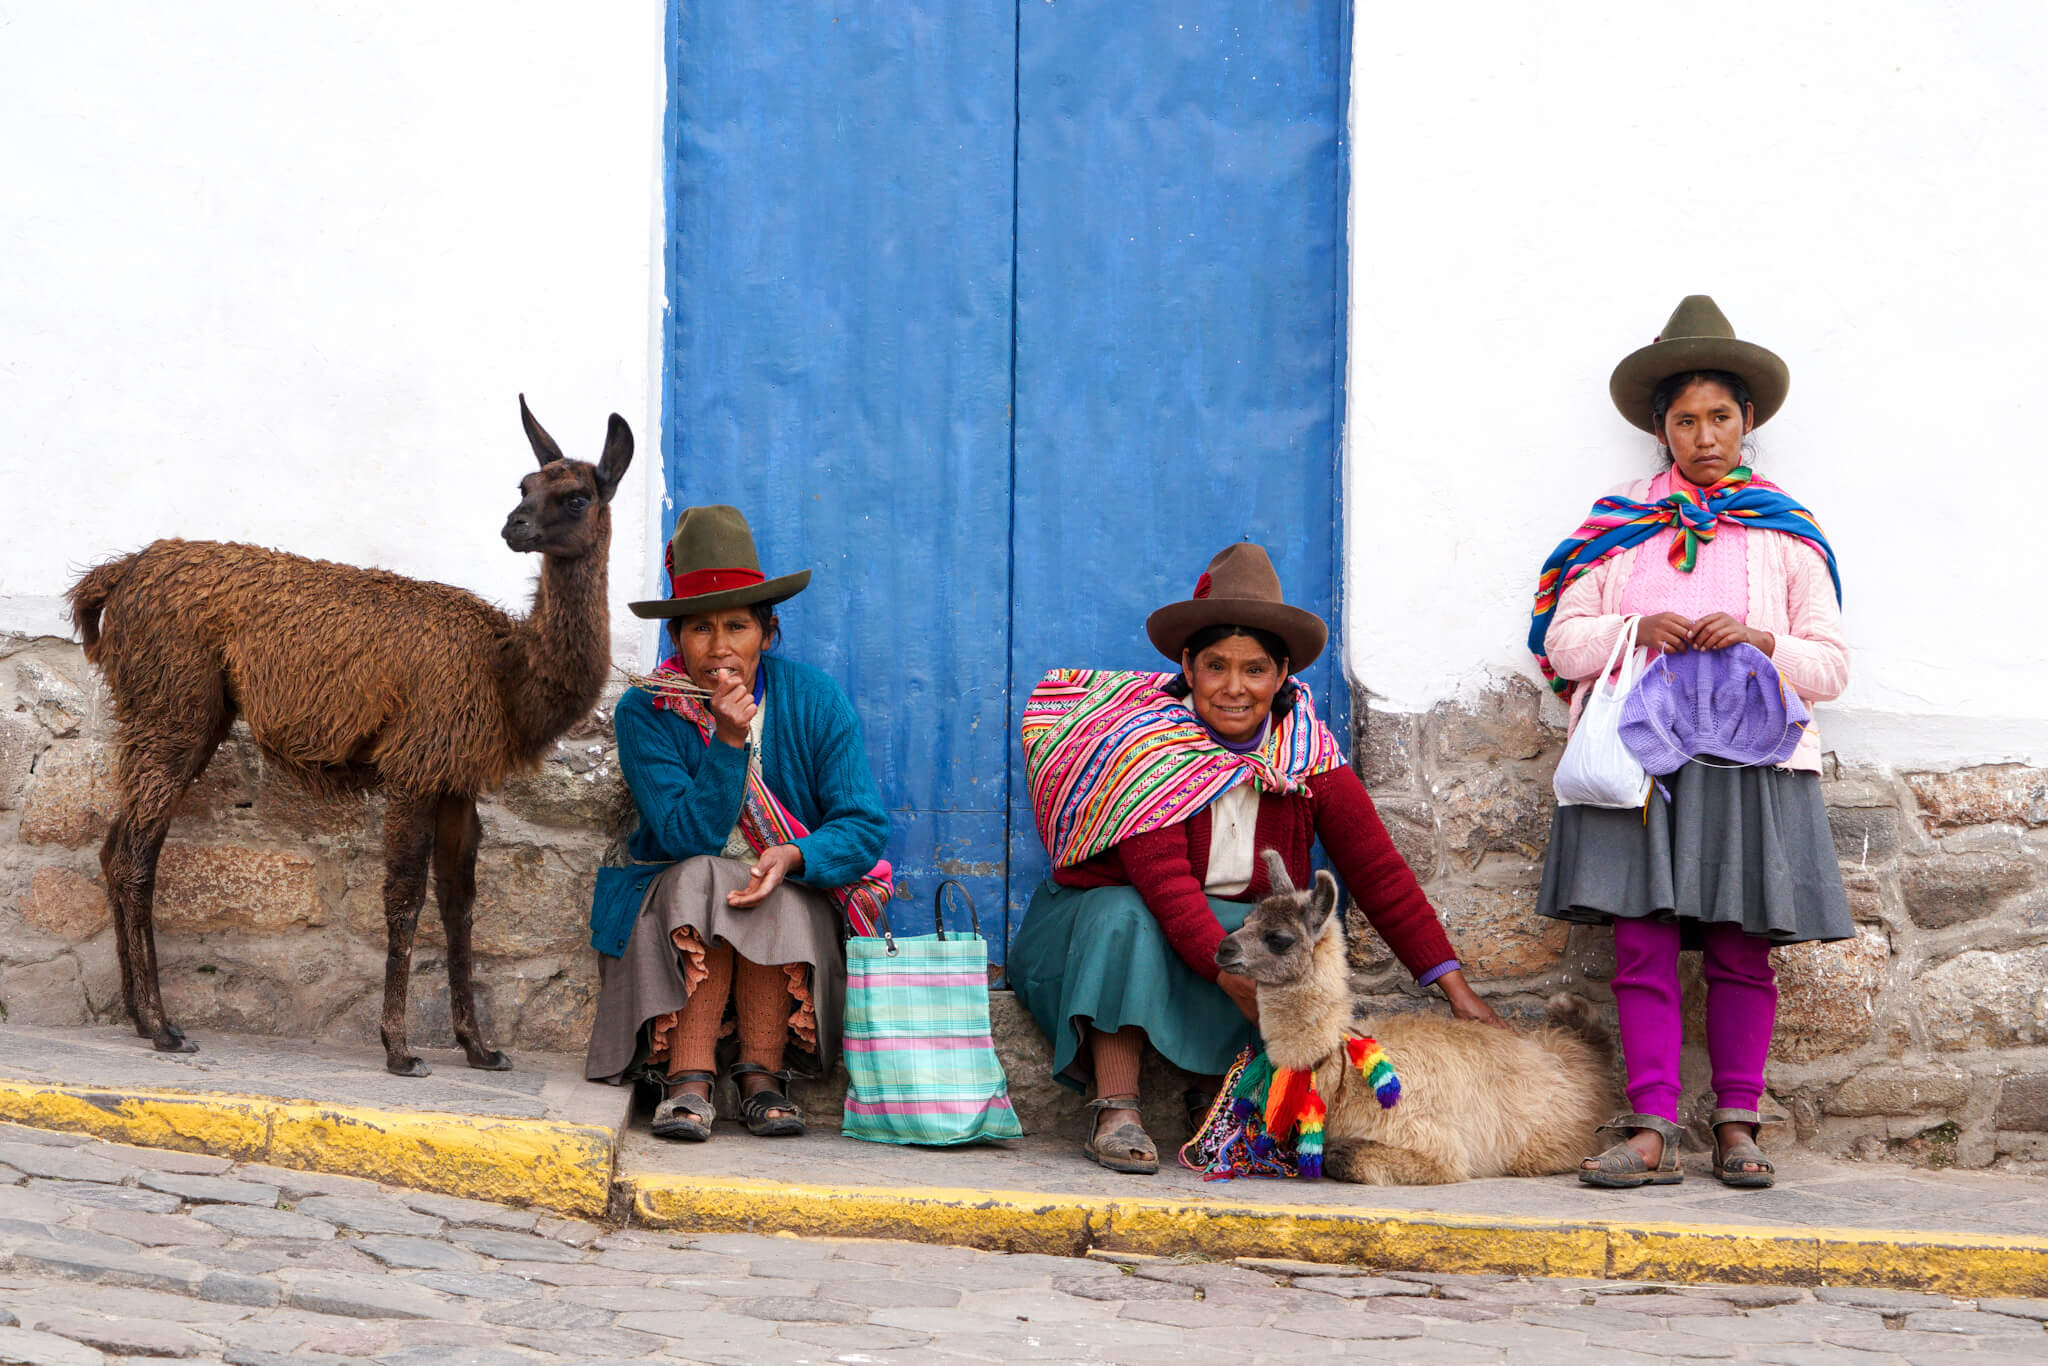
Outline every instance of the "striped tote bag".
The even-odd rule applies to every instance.
[[[1006,1078],[992,1044],[988,1007],[988,954],[967,889],[950,879],[940,884],[934,898],[935,935],[898,938],[890,932],[885,912],[878,916],[878,934],[848,939],[843,1047],[850,1079],[841,1129],[845,1136],[876,1142],[943,1146],[1022,1136],[1022,1131],[1008,1097]],[[939,907],[948,885],[967,898],[974,933],[945,933]]]

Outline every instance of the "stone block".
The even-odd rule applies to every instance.
[[[534,844],[487,845],[479,856],[473,931],[477,953],[506,957],[574,952],[588,942],[588,919],[597,863],[596,851],[585,848],[544,848]],[[436,913],[433,933],[441,935]]]
[[[1467,866],[1475,866],[1489,853],[1514,854],[1541,863],[1555,805],[1550,787],[1511,768],[1493,768],[1437,786],[1435,793],[1435,814],[1447,850],[1464,855]]]
[[[0,712],[0,811],[20,809],[29,785],[34,765],[46,741],[45,732],[31,720],[26,712]]]
[[[1930,831],[1993,823],[2018,823],[2030,826],[2048,825],[2048,770],[2012,764],[1975,767],[1947,773],[1917,773],[1904,775]]]
[[[1829,1114],[1852,1117],[1921,1115],[1931,1113],[1952,1114],[1969,1100],[1974,1080],[1966,1073],[1885,1065],[1866,1069],[1849,1078],[1828,1097],[1824,1107]]]
[[[2010,1047],[2048,1042],[2048,945],[2004,951],[1969,950],[1922,972],[1912,989],[1930,1042],[1942,1050]]]
[[[154,915],[159,930],[181,933],[224,931],[276,932],[299,926],[317,926],[324,923],[314,861],[304,855],[235,845],[200,845],[167,842],[160,857]]]
[[[1542,693],[1534,682],[1520,675],[1497,678],[1476,696],[1465,700],[1442,702],[1433,707],[1424,720],[1426,751],[1433,763],[1479,762],[1488,763],[1535,759],[1556,736],[1541,720]]]
[[[571,956],[563,967],[544,979],[532,983],[518,1009],[517,1024],[513,1034],[524,1048],[548,1051],[577,1051],[587,1046],[599,989],[593,962]]]
[[[174,817],[174,825],[220,821],[253,807],[257,792],[258,757],[256,749],[243,724],[238,722],[227,739],[217,748],[199,777],[190,784],[180,798]]]
[[[109,745],[90,739],[53,744],[42,753],[31,780],[20,826],[20,840],[27,845],[60,845],[74,848],[102,836],[119,803],[113,780],[113,756]]]
[[[286,1296],[286,1304],[309,1312],[360,1319],[433,1319],[453,1317],[455,1313],[445,1299],[423,1288],[388,1279],[332,1277],[306,1278],[290,1286]]]
[[[632,799],[619,768],[615,750],[605,741],[564,739],[558,742],[553,753],[534,770],[510,776],[493,799],[493,804],[519,819],[536,824],[621,837],[629,831],[636,815]]]
[[[1489,983],[1548,972],[1561,963],[1569,940],[1569,923],[1536,916],[1534,911],[1539,885],[1538,870],[1518,863],[1482,869],[1474,879],[1435,885],[1428,890],[1461,963],[1473,981]]]
[[[1782,1060],[1803,1062],[1852,1050],[1870,1041],[1877,1027],[1877,1001],[1890,955],[1889,937],[1881,927],[1862,926],[1855,938],[1831,943],[1809,943],[1777,949],[1774,954],[1780,1000],[1771,1056]]]
[[[1904,905],[1915,924],[1928,929],[1943,928],[1994,913],[2004,901],[2035,886],[2040,881],[2041,867],[2032,859],[1989,853],[1961,855],[1941,854],[1913,861],[1899,871],[1899,884]]]
[[[1397,796],[1385,796],[1375,800],[1376,809],[1394,845],[1418,881],[1427,882],[1435,877],[1439,869],[1435,817],[1430,803],[1421,799]]]
[[[336,1227],[323,1220],[278,1209],[244,1205],[207,1205],[192,1212],[192,1217],[234,1237],[249,1238],[325,1241],[336,1237]]]
[[[27,697],[35,718],[53,735],[62,738],[76,737],[87,722],[92,710],[89,695],[67,672],[39,659],[29,657],[18,660],[16,668],[21,690]]]
[[[27,1366],[102,1366],[106,1357],[97,1349],[50,1333],[7,1326],[0,1328],[0,1361],[23,1363]]]
[[[1418,778],[1416,761],[1420,745],[1420,724],[1415,715],[1371,709],[1363,689],[1354,691],[1353,712],[1357,734],[1354,746],[1354,763],[1362,783],[1371,791],[1406,792],[1416,787]]]
[[[41,1329],[118,1357],[148,1358],[204,1356],[218,1344],[178,1324],[131,1318],[110,1318],[75,1312],[45,1316],[41,1321]]]
[[[1827,810],[1827,817],[1839,860],[1845,865],[1859,867],[1890,860],[1899,853],[1902,841],[1902,818],[1896,806],[1830,806]]]
[[[2037,1073],[2008,1078],[2003,1085],[1993,1120],[1994,1127],[2003,1130],[2048,1132],[2048,1074]]]
[[[6,1021],[11,1024],[68,1027],[83,1025],[88,1022],[88,1007],[77,960],[67,953],[45,962],[33,964],[12,964],[0,969],[0,1004],[4,1004]]]
[[[297,1208],[300,1213],[363,1234],[386,1234],[428,1237],[440,1233],[444,1223],[438,1217],[417,1212],[394,1200],[376,1199],[342,1195],[310,1197],[299,1202]]]
[[[90,938],[110,924],[110,910],[102,887],[89,877],[66,867],[47,865],[34,869],[28,894],[22,900],[21,909],[26,921],[43,932],[71,943]]]

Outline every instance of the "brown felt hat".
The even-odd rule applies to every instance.
[[[670,598],[629,603],[630,611],[642,618],[669,618],[784,600],[805,589],[810,579],[809,569],[769,580],[762,574],[750,526],[737,508],[723,505],[704,505],[682,510],[664,557],[671,588]]]
[[[1754,425],[1760,426],[1779,410],[1789,390],[1789,372],[1784,362],[1767,348],[1737,338],[1731,324],[1709,296],[1695,295],[1683,299],[1653,343],[1630,354],[1615,368],[1610,380],[1610,396],[1622,415],[1635,426],[1654,433],[1652,399],[1656,386],[1671,376],[1697,370],[1720,370],[1739,376],[1749,388],[1754,409]]]
[[[1178,666],[1188,639],[1199,630],[1212,625],[1230,624],[1268,631],[1282,639],[1287,649],[1289,673],[1300,673],[1319,656],[1327,640],[1327,626],[1319,616],[1284,603],[1279,579],[1264,548],[1248,541],[1230,545],[1216,555],[1198,581],[1190,599],[1165,605],[1147,617],[1146,632],[1153,645]]]

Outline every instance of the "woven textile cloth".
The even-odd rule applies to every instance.
[[[841,1129],[846,1137],[901,1144],[948,1145],[1022,1136],[990,1033],[986,942],[979,936],[954,932],[941,936],[857,937],[848,941],[843,1055],[850,1076]]]
[[[1842,586],[1834,553],[1813,514],[1772,483],[1754,477],[1748,466],[1740,466],[1709,488],[1699,490],[1686,485],[1653,502],[1641,502],[1611,494],[1596,501],[1583,524],[1556,547],[1543,566],[1535,596],[1528,645],[1553,690],[1568,697],[1576,685],[1552,669],[1544,642],[1562,592],[1578,577],[1605,560],[1671,527],[1676,533],[1666,550],[1671,566],[1682,573],[1694,572],[1703,546],[1711,542],[1721,521],[1791,534],[1813,546],[1825,558],[1839,603]]]
[[[1187,703],[1161,691],[1176,675],[1133,671],[1054,670],[1034,689],[1026,703],[1020,728],[1036,827],[1057,869],[1076,865],[1129,837],[1183,822],[1229,790],[1249,781],[1263,792],[1286,795],[1302,790],[1310,777],[1345,765],[1343,747],[1316,715],[1309,687],[1297,680],[1298,698],[1289,714],[1270,727],[1258,750],[1241,755],[1223,747],[1197,719]]]
[[[760,763],[750,764],[737,827],[756,856],[775,845],[796,842],[811,832],[766,785]],[[893,896],[893,868],[885,859],[852,884],[824,889],[841,911],[855,936],[874,935],[879,913]],[[654,706],[676,712],[698,727],[708,745],[713,740],[716,724],[705,702],[695,697],[676,695],[655,695]],[[688,678],[678,658],[673,657],[658,668],[654,676],[675,675]]]

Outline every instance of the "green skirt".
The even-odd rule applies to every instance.
[[[1152,1046],[1171,1063],[1195,1075],[1214,1076],[1226,1072],[1244,1046],[1258,1043],[1257,1029],[1219,987],[1194,972],[1175,952],[1138,892],[1129,886],[1070,890],[1047,880],[1036,890],[1006,963],[1011,985],[1052,1045],[1054,1078],[1075,1090],[1085,1090],[1092,1073],[1084,1041],[1089,1024],[1110,1033],[1130,1024],[1143,1028]],[[1226,932],[1240,927],[1251,904],[1209,898],[1209,905]]]

